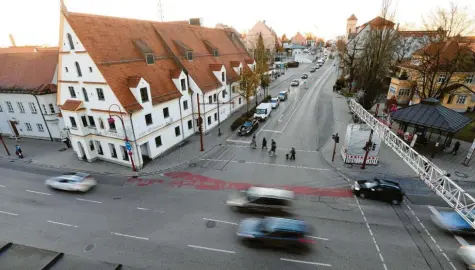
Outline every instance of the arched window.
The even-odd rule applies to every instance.
[[[80,67],[78,62],[75,62],[76,67],[77,71],[78,77],[82,77],[82,75]]]
[[[83,93],[84,97],[84,99],[87,103],[89,100],[88,95],[86,89],[84,88],[82,88]]]
[[[72,38],[72,37],[68,32],[67,36],[69,44],[71,50],[72,50],[76,49],[74,48],[74,44]]]

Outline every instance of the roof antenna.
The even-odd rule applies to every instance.
[[[161,22],[163,22],[164,18],[164,10],[162,0],[158,0],[158,16]]]

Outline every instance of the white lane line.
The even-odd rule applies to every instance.
[[[75,200],[88,202],[100,204],[103,202],[97,201],[84,199],[78,198],[76,198],[77,199]]]
[[[70,224],[62,223],[53,221],[47,220],[48,223],[50,223],[64,226],[77,228],[78,226]]]
[[[278,121],[280,124],[283,120],[283,115],[284,117],[283,113],[278,120]]]
[[[160,213],[164,213],[165,212],[160,210],[156,210],[145,208],[138,207],[135,209],[143,211],[151,211]]]
[[[147,240],[148,242],[149,238],[135,236],[131,235],[124,234],[112,232],[111,233],[115,235],[120,236],[131,238],[143,240]]]
[[[18,214],[9,212],[1,211],[0,212],[2,214],[10,215],[14,216],[18,216]]]
[[[233,163],[252,164],[268,166],[277,167],[294,168],[299,169],[303,169],[319,171],[327,171],[331,169],[325,168],[317,168],[302,166],[297,166],[281,164],[275,164],[258,162],[254,162],[250,161],[242,162],[238,160],[231,160],[217,159],[213,159],[201,158],[203,159],[198,159],[204,161],[224,162]]]
[[[329,264],[313,262],[308,261],[296,260],[292,259],[280,258],[280,260],[285,261],[299,263],[314,265],[321,266],[331,267],[331,265]]]
[[[282,131],[272,130],[264,129],[260,131],[263,132],[267,132],[276,133],[280,133],[278,134],[282,133]]]
[[[192,245],[188,245],[188,247],[190,247],[198,249],[203,249],[213,251],[221,252],[226,253],[235,254],[235,252],[233,251],[224,250],[220,249],[209,248],[205,247]]]
[[[0,186],[0,187],[5,188],[7,186],[1,185]]]
[[[317,239],[326,241],[330,240],[327,238],[313,236],[306,236],[309,238]]]
[[[250,144],[250,141],[237,140],[227,139],[226,141],[230,142],[239,143]]]
[[[206,218],[203,218],[203,220],[212,221],[220,223],[222,223],[234,225],[238,225],[238,223],[231,222],[219,220]]]
[[[46,195],[50,195],[52,194],[41,192],[29,190],[26,190],[26,192],[28,192],[38,194]]]
[[[438,248],[439,250],[446,259],[451,266],[454,270],[458,270],[457,269],[455,266],[440,247],[436,241],[432,236],[427,229],[423,224],[418,218],[412,209],[409,205],[405,204],[412,214],[417,219],[419,223],[426,233],[431,239]],[[433,207],[432,206],[428,206],[428,207],[430,210],[432,212],[437,215],[439,214],[437,210]],[[457,241],[459,240],[456,237]]]
[[[363,211],[358,199],[355,195],[354,197],[357,203],[359,209],[365,221],[366,226],[370,234],[374,245],[379,255],[379,257],[385,270],[387,270],[388,269],[381,251],[380,252],[379,246],[375,238],[370,225],[366,218],[364,211]]]
[[[458,241],[460,245],[465,246],[469,246],[470,244],[463,238],[459,236],[454,236],[454,238]]]

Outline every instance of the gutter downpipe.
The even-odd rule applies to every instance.
[[[134,142],[136,150],[139,166],[136,167],[137,173],[139,172],[139,168],[141,169],[143,165],[142,158],[141,160],[141,155],[139,151],[137,140],[137,138],[135,134],[135,130],[133,124],[132,117],[132,113],[129,113],[129,117],[132,129],[132,133],[134,137]],[[133,157],[134,156],[130,157],[133,158]]]
[[[183,121],[182,114],[181,99],[184,96],[180,96],[179,99],[179,106],[180,114],[181,130],[182,136],[182,140],[183,142],[185,138],[184,136],[184,132]]]
[[[42,118],[43,120],[49,135],[51,141],[53,141],[53,138],[50,131],[48,124],[47,124],[41,107],[38,99],[36,95],[32,94],[35,98],[37,102],[38,106],[38,110],[39,109],[42,116]]]

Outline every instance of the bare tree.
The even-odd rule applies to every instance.
[[[355,78],[357,66],[359,53],[362,49],[361,39],[358,35],[346,43],[342,40],[338,40],[336,45],[341,63],[343,65],[344,73],[348,75],[348,79],[351,83]]]
[[[365,109],[369,109],[375,104],[379,97],[382,89],[384,79],[388,76],[391,64],[396,51],[398,35],[393,22],[391,21],[394,17],[394,13],[391,13],[391,0],[383,0],[381,10],[380,19],[372,25],[370,27],[364,38],[361,52],[358,58],[358,63],[356,77],[357,87],[363,90],[364,94],[359,101]]]

